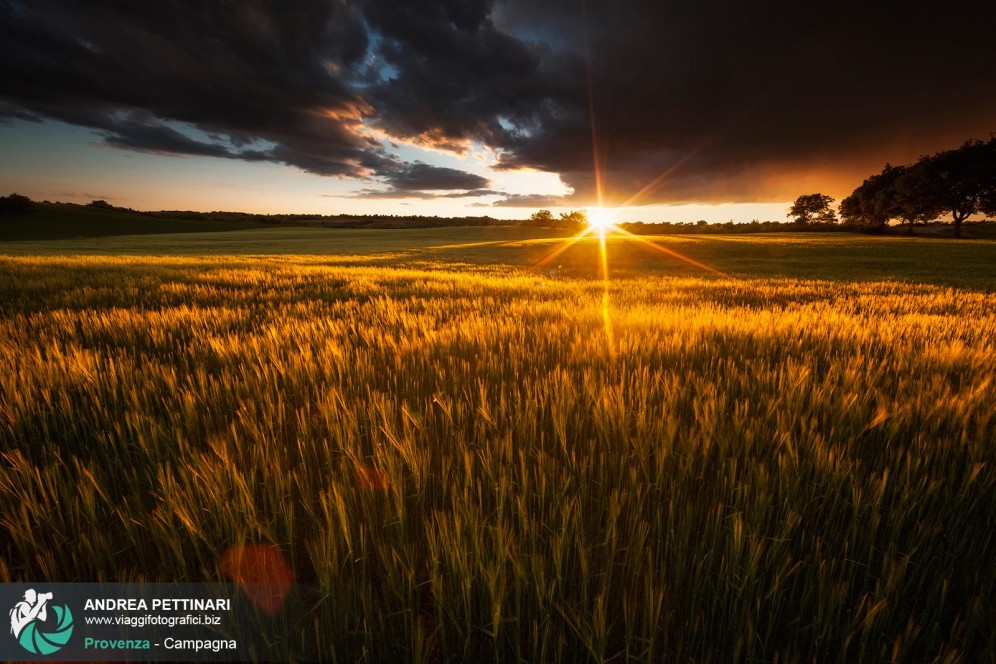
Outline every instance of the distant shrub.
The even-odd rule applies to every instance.
[[[0,213],[11,213],[26,212],[31,210],[33,203],[31,199],[25,196],[14,193],[4,197],[0,197]]]
[[[87,206],[90,207],[105,209],[114,209],[114,206],[102,199],[97,199],[90,202]]]

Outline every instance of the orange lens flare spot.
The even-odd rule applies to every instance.
[[[390,483],[384,473],[374,466],[370,465],[356,467],[356,473],[357,481],[360,487],[365,489],[378,491],[388,489]]]
[[[280,611],[284,604],[290,591],[293,580],[293,574],[279,550],[273,545],[258,544],[233,547],[226,552],[221,561],[221,569],[228,578],[236,584],[257,609],[272,615]]]

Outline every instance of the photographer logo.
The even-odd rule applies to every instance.
[[[67,605],[50,604],[53,598],[53,593],[39,593],[29,588],[24,594],[24,599],[16,603],[10,611],[11,634],[26,651],[36,654],[48,655],[58,651],[68,643],[73,631],[73,616]]]

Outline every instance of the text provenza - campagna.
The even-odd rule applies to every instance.
[[[237,649],[237,641],[229,639],[182,639],[166,638],[163,643],[164,648],[172,650],[191,650],[196,651],[209,650],[213,652]],[[146,639],[120,639],[114,640],[96,639],[88,637],[84,641],[84,648],[96,650],[151,650],[151,642]]]

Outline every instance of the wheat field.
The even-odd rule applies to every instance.
[[[536,240],[468,248],[459,238],[446,250],[399,257],[375,253],[252,255],[5,255],[0,265],[0,581],[226,580],[223,559],[233,546],[272,544],[308,594],[287,638],[296,658],[347,661],[982,662],[996,657],[996,385],[996,305],[991,272],[923,281],[934,249],[918,248],[912,277],[851,279],[816,266],[808,276],[782,274],[745,259],[715,275],[686,266],[657,271],[615,252],[613,279],[582,270],[598,246],[582,242],[550,269],[505,259]],[[899,260],[915,245],[870,242],[859,260]],[[769,260],[778,240],[750,239]],[[707,245],[721,256],[726,240]]]

